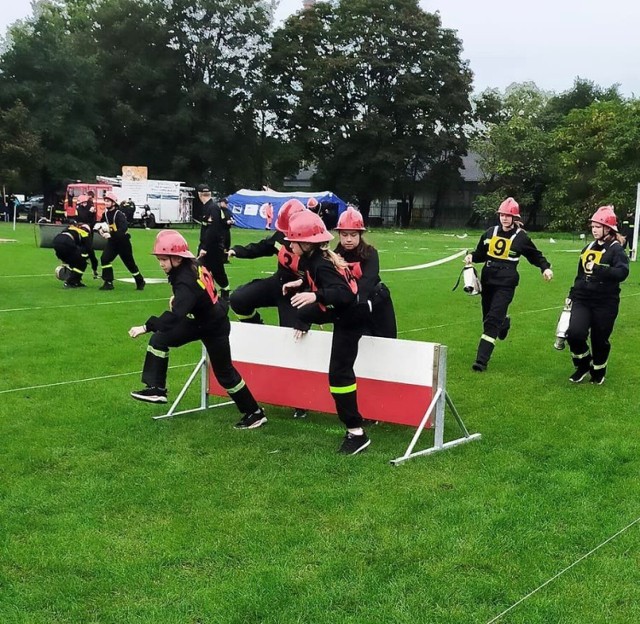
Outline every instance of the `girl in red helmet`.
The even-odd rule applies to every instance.
[[[397,326],[394,308],[389,289],[380,279],[379,270],[379,258],[377,250],[363,239],[363,234],[366,230],[361,213],[350,205],[339,217],[336,229],[339,233],[339,242],[334,251],[348,262],[351,270],[358,283],[357,308],[360,317],[366,325],[365,334],[375,336],[390,338],[397,338]]]
[[[235,289],[230,295],[230,305],[240,322],[263,324],[259,308],[276,307],[278,311],[279,325],[283,327],[293,327],[297,311],[291,306],[291,294],[283,294],[283,284],[299,279],[303,274],[299,267],[299,258],[291,251],[291,245],[285,238],[291,217],[296,214],[305,210],[304,206],[298,199],[289,199],[278,209],[275,225],[275,232],[262,240],[245,246],[235,245],[229,251],[229,257],[252,259],[263,257],[277,256],[278,262],[276,272],[269,277],[254,280]],[[304,408],[295,408],[293,418],[304,418],[308,414]]]
[[[145,402],[167,403],[166,381],[168,366],[169,349],[200,340],[205,345],[214,374],[221,386],[225,388],[243,416],[235,427],[244,429],[255,428],[265,423],[267,419],[232,362],[229,341],[230,327],[227,304],[223,299],[219,299],[210,273],[206,268],[198,264],[181,234],[172,230],[163,230],[157,236],[153,251],[173,290],[169,310],[158,317],[152,315],[144,325],[132,327],[128,333],[133,339],[147,332],[153,332],[147,350],[141,381],[147,385],[144,389],[131,393],[132,397]]]
[[[591,218],[591,230],[594,240],[583,249],[580,256],[576,278],[569,294],[572,304],[570,321],[567,337],[575,370],[569,378],[571,382],[579,383],[590,373],[592,383],[599,385],[605,381],[608,357],[611,347],[609,341],[618,313],[620,297],[620,283],[626,279],[629,273],[629,261],[622,244],[622,239],[618,232],[616,215],[612,206],[601,206]],[[591,352],[587,341],[590,333]]]
[[[294,325],[296,339],[300,339],[310,328],[312,324],[334,323],[329,370],[329,384],[338,415],[348,429],[339,452],[354,455],[369,447],[370,441],[363,428],[363,418],[358,409],[354,365],[358,351],[358,344],[364,328],[354,317],[357,287],[350,275],[345,261],[329,249],[329,242],[333,237],[317,214],[307,210],[293,216],[290,222],[287,238],[291,243],[292,250],[300,259],[305,272],[305,278],[293,281],[283,286],[283,292],[295,292],[290,302],[298,312]]]
[[[489,229],[481,236],[475,251],[466,255],[464,259],[466,264],[485,262],[481,273],[483,328],[472,369],[481,372],[486,370],[497,340],[506,339],[511,323],[507,312],[519,281],[517,266],[521,256],[525,257],[529,263],[539,268],[545,281],[550,281],[553,277],[551,265],[531,240],[525,230],[520,227],[520,217],[519,204],[510,196],[500,206],[498,212],[500,224]]]
[[[134,259],[126,215],[118,208],[117,197],[113,192],[109,191],[104,195],[105,210],[103,214],[102,221],[108,225],[108,236],[104,235],[107,239],[107,243],[101,257],[102,274],[103,284],[99,290],[113,290],[114,273],[112,263],[118,255],[134,278],[137,290],[143,290],[145,286],[145,281]]]

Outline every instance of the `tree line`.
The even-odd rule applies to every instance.
[[[260,0],[34,0],[34,15],[9,27],[0,56],[0,181],[11,190],[29,189],[54,194],[69,180],[119,174],[122,164],[147,165],[153,178],[208,182],[221,194],[243,187],[281,186],[283,179],[307,164],[315,167],[314,185],[357,200],[365,216],[373,199],[396,196],[411,206],[418,191],[431,188],[436,199],[457,180],[462,157],[471,149],[478,151],[486,180],[476,206],[480,214],[495,207],[495,198],[515,194],[533,220],[543,209],[559,227],[571,227],[593,202],[629,202],[638,175],[637,102],[622,98],[615,87],[604,89],[580,80],[565,95],[545,94],[533,85],[517,85],[503,94],[494,90],[472,97],[472,76],[455,31],[442,27],[439,15],[426,12],[413,0],[329,0],[291,16],[277,28],[272,25],[273,1]]]

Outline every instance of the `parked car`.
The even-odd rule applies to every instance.
[[[44,195],[35,195],[29,197],[22,203],[18,207],[18,218],[21,214],[26,215],[28,222],[37,222],[44,214]]]

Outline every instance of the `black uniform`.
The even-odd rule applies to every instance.
[[[278,264],[276,272],[268,278],[254,280],[234,290],[230,298],[230,306],[241,322],[264,323],[257,309],[265,307],[278,307],[279,325],[285,327],[293,327],[296,316],[296,310],[290,304],[291,295],[283,295],[282,290],[283,284],[300,279],[305,273],[299,269],[299,257],[293,254],[288,243],[285,239],[285,234],[276,230],[271,236],[265,238],[258,242],[243,246],[237,245],[232,248],[237,258],[251,259],[278,255]]]
[[[133,256],[133,252],[126,217],[120,209],[115,207],[104,212],[102,220],[109,225],[110,238],[107,241],[105,249],[102,254],[101,258],[103,286],[104,289],[111,289],[114,277],[112,263],[115,258],[119,256],[136,281],[136,288],[141,291],[144,287],[145,281],[138,268]]]
[[[317,302],[297,309],[297,317],[294,322],[294,328],[307,332],[313,324],[334,323],[329,370],[329,384],[339,418],[350,429],[361,427],[363,422],[357,403],[357,388],[354,365],[358,352],[358,344],[363,332],[363,325],[358,321],[356,311],[356,300],[357,286],[354,279],[347,274],[341,274],[330,260],[324,258],[321,252],[317,250],[302,259],[307,289],[316,293]]]
[[[225,212],[210,198],[203,206],[202,225],[200,235],[199,251],[204,250],[206,254],[200,261],[211,273],[216,283],[221,289],[223,296],[227,295],[229,287],[229,281],[224,266],[227,260],[227,256],[225,252],[225,241],[228,229]]]
[[[87,246],[88,257],[91,264],[94,276],[97,276],[98,262],[93,246],[94,230],[94,226],[97,220],[97,215],[94,206],[93,200],[89,199],[88,201],[77,206],[77,215],[76,220],[80,223],[88,224],[91,229]]]
[[[485,370],[493,350],[497,338],[505,339],[510,327],[510,320],[507,314],[508,308],[514,296],[519,280],[517,266],[521,256],[525,257],[531,264],[540,268],[541,272],[551,268],[550,264],[531,240],[525,230],[515,227],[507,231],[504,230],[498,225],[487,230],[481,237],[475,250],[471,255],[474,263],[485,262],[481,273],[483,326],[483,332],[478,347],[474,370]]]
[[[149,387],[165,388],[170,347],[178,347],[200,339],[205,345],[214,374],[221,386],[225,388],[242,413],[255,413],[259,408],[251,392],[232,363],[229,342],[230,327],[227,302],[218,299],[211,276],[207,270],[187,258],[169,272],[168,277],[174,296],[172,309],[163,313],[160,317],[152,316],[145,323],[147,330],[154,333],[149,342],[141,380]]]
[[[63,231],[56,235],[53,241],[53,245],[56,256],[64,263],[68,265],[71,271],[71,276],[64,282],[68,286],[75,286],[82,285],[82,277],[87,266],[89,232],[82,228],[74,224],[67,227]]]
[[[591,242],[582,250],[578,264],[577,276],[569,294],[572,304],[570,321],[567,337],[578,379],[591,370],[592,379],[599,382],[604,379],[610,348],[609,338],[612,332],[618,313],[620,297],[620,283],[626,279],[629,273],[629,259],[618,241],[613,238],[609,240]],[[591,272],[587,271],[586,266],[590,261],[595,263]],[[591,354],[587,341],[590,331],[592,352]]]
[[[339,244],[335,251],[349,263],[353,275],[356,279],[358,284],[357,303],[357,311],[365,326],[364,335],[369,335],[390,338],[397,338],[397,326],[394,308],[389,289],[380,279],[379,270],[379,256],[377,250],[371,246],[367,246],[367,256],[363,257],[358,253],[357,248],[353,250],[346,250]]]
[[[629,249],[629,255],[631,255],[632,249],[634,232],[635,228],[635,215],[633,212],[629,212],[623,219],[620,229],[620,233],[625,239],[623,246],[623,249]]]

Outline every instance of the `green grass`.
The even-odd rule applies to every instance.
[[[35,247],[32,226],[0,224],[0,238],[16,238],[0,248],[0,623],[378,623],[484,623],[494,617],[640,516],[638,409],[640,326],[638,270],[635,264],[625,285],[605,386],[570,386],[567,378],[572,369],[568,353],[552,350],[553,336],[559,310],[574,276],[577,255],[563,250],[581,247],[576,237],[543,235],[536,241],[554,265],[555,281],[545,285],[537,269],[521,262],[521,283],[511,308],[514,327],[507,341],[498,345],[486,375],[470,371],[481,329],[479,298],[451,291],[461,267],[459,260],[428,269],[384,274],[395,301],[401,338],[445,343],[449,348],[448,389],[469,430],[482,433],[483,440],[392,468],[387,461],[401,454],[411,438],[411,429],[389,425],[374,426],[369,453],[347,458],[335,455],[342,429],[334,416],[315,414],[303,422],[292,419],[288,409],[268,407],[269,423],[257,431],[234,431],[237,414],[232,406],[163,421],[150,419],[163,409],[131,401],[127,393],[137,388],[147,340],[129,340],[126,330],[165,308],[170,292],[167,284],[149,285],[142,294],[119,282],[113,292],[99,292],[95,281],[82,291],[65,291],[52,275],[57,262],[52,250]],[[640,622],[640,527],[638,523],[499,619],[512,624]],[[463,240],[436,231],[370,232],[385,268],[423,264],[476,244],[478,232]],[[172,351],[169,386],[174,397],[199,355],[198,344]],[[150,251],[155,232],[133,231],[136,257],[145,276],[162,276]],[[275,260],[234,261],[229,270],[233,287],[274,269]],[[235,243],[259,239],[263,232],[233,231]],[[186,237],[195,246],[197,231],[186,230]],[[116,260],[116,278],[127,274]],[[447,435],[458,435],[450,421]],[[196,404],[195,389],[186,401]]]

